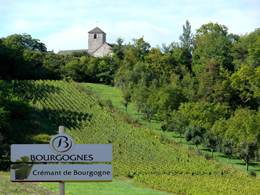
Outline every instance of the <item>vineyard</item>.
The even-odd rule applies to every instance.
[[[67,132],[73,138],[75,143],[80,144],[107,144],[109,143],[113,145],[113,171],[115,175],[124,175],[153,188],[183,194],[260,194],[260,180],[243,173],[237,173],[236,171],[227,169],[220,163],[193,157],[184,151],[160,142],[157,135],[150,132],[119,121],[108,112],[105,107],[101,107],[96,100],[92,98],[83,91],[77,88],[71,83],[63,81],[45,81],[40,80],[36,81],[13,81],[12,85],[15,91],[22,94],[39,110],[45,114],[48,118],[58,125],[62,125],[66,126]]]

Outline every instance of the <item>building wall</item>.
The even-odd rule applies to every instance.
[[[111,46],[106,43],[100,47],[96,52],[95,51],[93,56],[96,57],[102,57],[107,55],[107,54],[111,55],[114,53],[110,50]]]
[[[106,42],[106,35],[102,33],[96,33],[96,36],[97,36],[95,40],[94,37],[95,34],[93,33],[89,33],[88,36],[88,50],[89,52],[93,52]]]

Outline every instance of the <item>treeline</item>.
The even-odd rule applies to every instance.
[[[190,23],[186,21],[179,43],[174,42],[167,46],[163,43],[162,48],[150,48],[149,44],[140,39],[136,43],[135,48],[125,53],[120,66],[114,77],[114,84],[123,90],[124,104],[126,108],[131,101],[135,105],[137,112],[142,112],[144,117],[149,123],[154,115],[163,122],[161,126],[163,131],[174,131],[180,134],[180,141],[183,134],[187,141],[192,141],[196,146],[201,143],[211,148],[212,152],[217,149],[230,157],[235,156],[244,160],[248,170],[248,161],[253,160],[259,160],[260,126],[259,112],[260,93],[260,27],[249,34],[241,35],[229,34],[226,26],[215,23],[204,24],[192,36]]]
[[[15,79],[24,80],[34,79],[32,80],[45,79],[51,79],[55,80],[64,79],[72,79],[76,81],[87,82],[102,82],[111,83],[115,71],[118,67],[114,59],[109,57],[97,58],[92,57],[85,52],[74,52],[69,55],[58,55],[50,51],[47,51],[45,44],[40,42],[40,40],[31,38],[31,35],[25,34],[14,34],[0,40],[0,78],[6,80],[11,80]]]
[[[215,23],[209,23],[201,26],[193,36],[191,26],[187,20],[183,27],[183,33],[179,36],[180,41],[169,44],[162,44],[161,48],[153,48],[142,38],[134,39],[132,44],[125,45],[123,39],[119,38],[112,48],[113,56],[107,56],[100,58],[94,58],[85,53],[73,53],[69,55],[59,55],[46,51],[46,46],[37,39],[32,39],[29,34],[13,35],[0,39],[0,77],[5,80],[18,79],[72,79],[79,82],[101,82],[113,85],[123,90],[124,105],[127,113],[127,106],[131,103],[135,105],[139,117],[139,112],[149,123],[154,115],[162,121],[161,127],[165,131],[174,131],[180,134],[180,142],[182,136],[196,144],[203,143],[213,150],[217,149],[230,157],[237,156],[243,159],[247,165],[250,160],[259,158],[260,128],[259,110],[260,98],[260,27],[248,34],[242,35],[230,34],[226,26]]]

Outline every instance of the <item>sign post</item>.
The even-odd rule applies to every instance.
[[[65,183],[63,182],[59,182],[59,195],[65,195]],[[59,126],[59,134],[65,134],[65,127],[63,126]],[[65,164],[61,162],[60,162],[59,164]]]
[[[11,166],[11,182],[59,182],[59,195],[65,195],[65,182],[108,182],[112,181],[112,164],[89,164],[91,162],[112,162],[112,144],[74,144],[73,140],[69,135],[65,134],[65,126],[59,126],[59,134],[53,136],[51,139],[49,144],[15,144],[11,145],[11,162],[13,163]],[[68,164],[65,162],[87,162],[88,164]],[[49,162],[58,162],[58,164],[41,164],[42,163],[47,163]],[[39,162],[40,164],[34,164]]]

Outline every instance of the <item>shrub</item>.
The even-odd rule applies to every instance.
[[[251,176],[254,177],[256,177],[256,173],[255,170],[251,170],[247,173]]]

